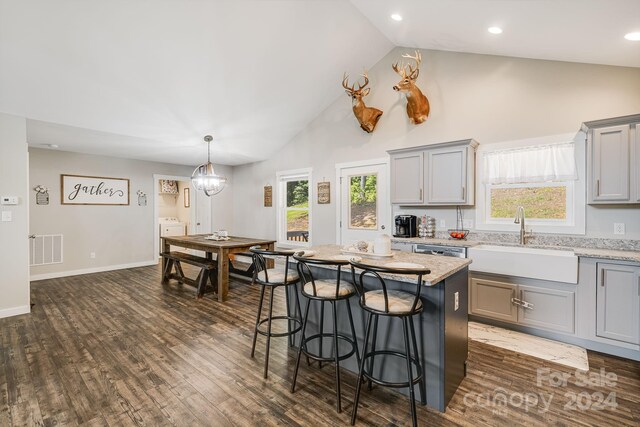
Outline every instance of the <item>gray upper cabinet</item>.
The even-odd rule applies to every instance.
[[[634,344],[640,344],[640,267],[609,263],[598,263],[597,289],[596,294],[597,307],[596,312],[596,336]]]
[[[633,154],[632,156],[635,160],[635,164],[632,164],[631,168],[632,170],[632,174],[635,173],[635,191],[636,195],[635,200],[636,202],[640,203],[640,124],[635,124],[634,134],[635,140],[632,146]]]
[[[473,205],[475,193],[475,154],[478,144],[474,139],[464,140],[389,151],[391,162],[391,199],[393,204],[435,206]],[[420,165],[415,165],[419,157],[422,161]]]
[[[424,182],[424,172],[423,168],[424,158],[424,153],[420,151],[416,152],[403,152],[392,154],[390,159],[391,183],[391,202],[395,204],[420,205],[424,204],[424,192],[423,188]]]
[[[584,123],[583,128],[587,133],[587,152],[588,200],[590,204],[621,204],[638,203],[640,199],[640,174],[639,170],[640,154],[638,147],[638,122],[640,122],[640,115],[635,115]]]

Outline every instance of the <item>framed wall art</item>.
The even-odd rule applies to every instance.
[[[184,187],[184,207],[186,208],[190,208],[190,188],[186,187],[185,189]]]
[[[272,201],[273,195],[272,186],[268,185],[264,187],[264,207],[272,207]]]
[[[64,205],[95,205],[128,206],[130,203],[130,179],[74,175],[69,175],[63,174],[61,177],[61,203]]]
[[[318,204],[329,204],[330,202],[330,182],[319,182],[317,185],[317,195]]]

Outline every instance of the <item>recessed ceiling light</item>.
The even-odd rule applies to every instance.
[[[397,14],[393,14],[391,15],[391,19],[392,19],[396,21],[402,21],[403,19],[401,15]]]
[[[624,38],[631,41],[640,41],[640,32],[632,32],[625,35]]]
[[[503,32],[502,28],[493,26],[494,27],[489,27],[488,30],[491,34],[500,34]]]

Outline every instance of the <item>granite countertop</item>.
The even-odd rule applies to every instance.
[[[581,257],[598,258],[616,260],[628,261],[640,263],[640,252],[635,251],[589,248],[572,248],[576,256]]]
[[[427,286],[432,286],[438,283],[471,264],[472,260],[463,258],[437,256],[398,251],[393,251],[394,256],[389,258],[377,259],[362,257],[361,262],[375,266],[382,266],[391,262],[402,262],[419,264],[430,269],[431,273],[423,277],[423,283]],[[317,252],[312,258],[327,259],[337,255],[342,255],[340,246],[336,245],[323,245],[319,246],[314,246],[308,249]],[[394,280],[406,282],[415,282],[417,276],[413,275],[400,275],[384,274],[381,276],[390,278]],[[335,269],[335,266],[326,266],[314,265],[315,267],[324,268]]]
[[[546,249],[565,250],[572,250],[576,256],[581,257],[597,258],[626,261],[640,263],[640,251],[628,250],[623,250],[612,248],[594,248],[565,245],[545,245],[528,243],[525,247]],[[395,243],[424,244],[465,247],[472,247],[484,244],[498,246],[522,246],[510,242],[488,241],[454,240],[438,238],[398,238],[392,237],[391,241]]]

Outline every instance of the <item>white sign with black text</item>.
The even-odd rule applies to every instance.
[[[68,205],[130,205],[130,197],[129,193],[130,185],[129,179],[70,175],[61,175],[61,203]]]

